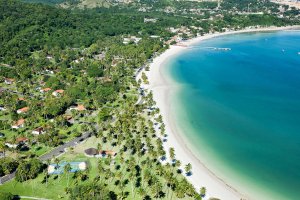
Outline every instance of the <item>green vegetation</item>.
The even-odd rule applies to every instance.
[[[8,192],[0,191],[0,199],[3,200],[13,200],[14,199],[14,195]]]
[[[17,170],[15,179],[0,186],[0,199],[10,199],[12,194],[54,199],[65,198],[76,199],[200,199],[206,195],[206,188],[194,188],[184,177],[192,175],[193,167],[189,164],[182,166],[180,161],[176,159],[175,149],[165,149],[162,141],[166,139],[165,126],[153,99],[151,91],[141,89],[141,83],[148,84],[147,75],[142,71],[149,68],[149,62],[177,41],[174,36],[182,40],[212,32],[239,29],[250,26],[261,26],[297,24],[299,12],[293,10],[279,11],[276,4],[250,0],[240,6],[236,0],[225,0],[220,6],[215,2],[161,1],[142,1],[125,4],[108,1],[104,5],[103,0],[92,9],[81,9],[83,5],[91,1],[73,1],[51,0],[45,2],[50,5],[36,4],[40,0],[28,0],[29,3],[12,0],[0,0],[0,117],[0,154],[0,176],[7,175]],[[89,165],[88,170],[70,174],[70,166],[66,165],[62,175],[48,175],[47,166],[51,163],[58,164],[63,161],[86,161]],[[63,155],[41,160],[41,156],[50,154],[51,150],[85,134],[92,136],[74,147],[67,146]],[[84,156],[84,150],[92,147],[101,152],[108,150],[115,152],[116,156],[109,155],[97,158]],[[244,10],[247,3],[256,4],[250,9]],[[65,9],[61,7],[69,7],[73,9]]]

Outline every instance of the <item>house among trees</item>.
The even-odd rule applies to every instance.
[[[53,96],[58,97],[62,95],[63,95],[64,91],[65,90],[60,89],[59,90],[55,90],[52,94]]]
[[[135,36],[132,36],[128,38],[124,38],[123,40],[123,44],[128,44],[132,42],[136,44],[140,42],[139,41],[143,38],[139,38]]]
[[[25,137],[19,137],[21,138],[17,138],[16,141],[17,144],[24,144],[29,141],[29,139]]]
[[[7,142],[6,141],[5,145],[10,148],[17,148],[18,145],[13,143]]]
[[[70,123],[73,124],[74,122],[74,118],[70,115],[64,115],[65,120]]]
[[[87,109],[85,108],[84,105],[77,104],[79,105],[75,106],[72,106],[68,109],[71,110],[83,111]]]
[[[15,140],[17,141],[11,142],[6,142],[5,145],[10,148],[16,148],[20,145],[22,145],[26,144],[29,140],[28,138],[24,137],[20,137]]]
[[[7,85],[10,85],[14,83],[15,81],[15,79],[8,78],[4,78],[6,79],[4,80]]]
[[[101,60],[105,59],[106,55],[106,53],[105,52],[100,52],[102,53],[92,56],[95,57],[93,58],[97,60]]]
[[[153,22],[151,23],[156,23],[157,21],[157,19],[155,18],[144,18],[144,23]]]
[[[54,71],[46,69],[45,72],[49,74],[54,74]]]
[[[25,124],[25,119],[21,118],[22,119],[19,119],[16,123],[11,126],[11,128],[16,129],[23,128]]]
[[[101,152],[100,150],[100,155],[101,153],[102,157],[108,156],[112,156],[112,157],[116,156],[116,152],[115,152],[111,150],[102,150]]]
[[[41,127],[34,129],[32,132],[32,134],[37,135],[44,134],[46,132],[43,127]]]
[[[50,55],[47,55],[46,58],[50,60],[51,59],[52,59],[54,58]]]
[[[6,109],[4,106],[0,105],[0,111],[5,111]]]
[[[41,94],[42,93],[45,93],[51,90],[51,88],[42,88],[44,89],[40,89]]]
[[[20,114],[28,112],[29,108],[30,107],[24,107],[22,108],[17,110],[17,113]]]
[[[100,150],[100,151],[94,148],[88,148],[90,149],[86,149],[84,152],[87,157],[101,157],[112,156],[112,157],[116,156],[116,153],[114,151],[110,150]]]

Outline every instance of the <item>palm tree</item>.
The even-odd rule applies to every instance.
[[[206,196],[206,188],[205,187],[201,187],[200,190],[200,195],[202,198]]]
[[[72,169],[70,163],[69,163],[65,165],[64,168],[64,173],[67,175],[68,179],[67,184],[67,188],[69,185],[69,178],[70,170]]]
[[[54,161],[56,165],[56,168],[59,168],[59,162],[60,162],[59,158],[54,158]]]
[[[172,146],[169,150],[170,157],[172,161],[175,159],[175,150]]]
[[[141,199],[145,199],[143,197],[147,194],[145,190],[141,187],[139,188],[138,188],[137,192],[140,196]]]
[[[4,158],[5,156],[5,151],[7,147],[6,146],[4,141],[0,141],[0,151],[4,152],[3,153]]]
[[[45,172],[46,182],[46,188],[48,184],[48,174],[47,167]],[[50,159],[46,159],[48,160],[45,162],[47,162],[47,166],[51,165],[50,164]]]
[[[192,169],[192,166],[189,162],[185,167],[185,171],[188,176],[190,174]]]

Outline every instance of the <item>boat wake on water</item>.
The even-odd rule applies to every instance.
[[[207,49],[219,51],[229,51],[232,49],[230,48],[213,47],[204,47],[192,46],[187,48],[192,49]]]

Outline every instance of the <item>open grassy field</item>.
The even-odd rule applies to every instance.
[[[58,175],[53,175],[49,176],[47,184],[45,178],[45,173],[39,175],[36,179],[27,181],[22,183],[18,182],[14,180],[3,185],[0,185],[0,190],[6,191],[16,195],[23,196],[31,196],[40,198],[59,199],[67,199],[68,197],[65,192],[65,188],[69,186],[73,186],[76,184],[76,180],[72,178],[74,174],[70,173],[69,178],[69,184],[67,180],[68,178],[66,174]],[[59,161],[85,161],[89,164],[89,168],[87,173],[89,178],[84,182],[88,182],[94,178],[97,174],[97,167],[98,159],[106,159],[104,158],[89,158],[84,155],[84,149],[92,147],[96,147],[100,139],[96,139],[95,137],[92,137],[75,147],[74,150],[70,150],[66,153],[59,157]]]
[[[69,183],[67,182],[68,178],[66,174],[58,175],[53,175],[49,176],[47,184],[45,181],[45,173],[39,175],[36,179],[27,181],[23,183],[18,182],[14,180],[3,185],[0,185],[0,190],[6,191],[16,195],[25,196],[31,196],[40,198],[59,199],[67,199],[68,197],[65,192],[65,188],[69,186],[74,186],[76,180],[72,178],[74,174],[70,173],[69,178]],[[70,151],[59,157],[59,161],[87,161],[89,164],[88,176],[89,178],[86,182],[93,179],[97,173],[97,166],[98,158],[89,158],[84,155],[82,150],[86,147],[93,143],[94,143],[95,139],[91,137],[88,141],[78,145],[78,147],[74,151]]]

